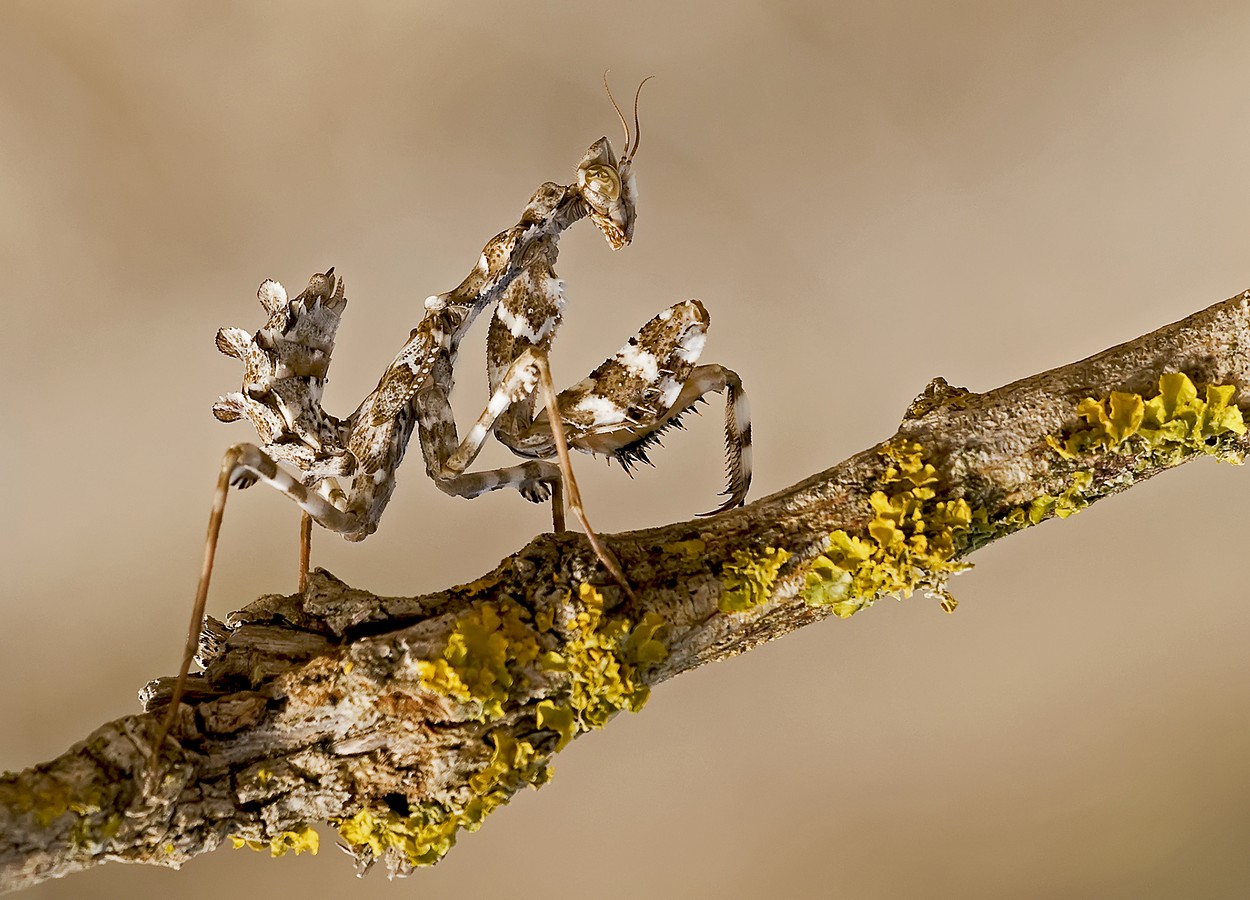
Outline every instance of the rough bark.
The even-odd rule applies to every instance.
[[[0,888],[11,891],[110,860],[175,866],[233,836],[280,850],[300,844],[312,823],[349,820],[365,809],[397,835],[431,810],[473,829],[492,805],[527,783],[542,783],[546,764],[568,736],[537,710],[581,704],[576,730],[586,730],[618,710],[639,706],[647,688],[703,663],[732,656],[831,614],[832,606],[813,605],[812,573],[838,531],[870,541],[874,504],[897,480],[900,448],[921,448],[934,503],[963,500],[974,513],[972,525],[957,527],[946,565],[924,572],[925,556],[914,558],[913,585],[938,591],[958,560],[991,541],[1056,514],[1064,515],[1197,455],[1245,456],[1247,435],[1232,432],[1159,451],[1147,441],[1063,442],[1093,421],[1077,414],[1082,400],[1123,392],[1152,398],[1167,373],[1184,373],[1196,385],[1235,386],[1242,405],[1250,382],[1250,296],[1248,292],[1096,356],[978,395],[934,381],[911,407],[894,437],[779,493],[719,516],[607,537],[640,599],[633,607],[600,568],[580,534],[541,535],[473,583],[410,598],[377,597],[318,572],[303,595],[263,597],[222,623],[210,622],[200,649],[208,667],[190,688],[180,720],[153,763],[151,746],[170,679],[159,679],[145,691],[149,712],[110,722],[51,762],[0,778]],[[431,679],[430,661],[453,659],[448,649],[470,611],[486,608],[515,617],[533,653],[509,657],[496,682],[466,694]],[[604,701],[549,659],[575,659],[589,631],[614,624],[620,641],[656,639],[664,651],[648,656],[634,647],[611,658],[633,695]],[[357,832],[354,849],[363,866],[380,857],[395,872],[435,860],[447,847],[364,841]],[[602,598],[603,613],[587,627],[585,612]],[[527,751],[500,764],[504,743]],[[744,610],[724,612],[731,593]]]

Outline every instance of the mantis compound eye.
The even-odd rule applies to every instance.
[[[614,167],[603,164],[593,164],[579,170],[579,182],[584,190],[595,195],[595,199],[610,202],[619,198],[622,192],[622,185],[620,175]]]

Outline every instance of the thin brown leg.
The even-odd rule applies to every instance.
[[[564,499],[562,483],[562,479],[552,481],[552,509],[553,531],[558,533],[567,530],[566,524]]]
[[[154,766],[159,757],[160,749],[177,716],[192,661],[197,653],[216,550],[230,484],[230,479],[237,463],[239,454],[236,448],[232,448],[225,455],[216,488],[207,531],[204,556],[185,647],[178,674],[167,710],[158,730],[153,746]]]
[[[545,354],[536,352],[534,357],[539,373],[539,382],[548,416],[563,480],[567,488],[569,509],[581,525],[596,555],[631,600],[636,602],[636,597],[626,579],[619,562],[609,548],[605,546],[586,518],[577,483],[574,476],[570,456],[557,401],[557,395]]]
[[[313,518],[306,512],[302,512],[300,526],[299,572],[298,577],[298,591],[303,594],[307,589],[310,558],[310,550]]]

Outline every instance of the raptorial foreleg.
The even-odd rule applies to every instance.
[[[586,452],[606,454],[619,460],[626,469],[639,462],[650,462],[647,452],[667,429],[680,426],[680,418],[710,393],[726,392],[725,432],[728,499],[714,513],[743,504],[751,481],[751,430],[749,408],[739,375],[721,365],[695,365],[704,345],[710,317],[697,299],[676,304],[658,314],[613,356],[594,370],[587,378],[558,395],[559,414],[572,446]],[[547,438],[549,418],[539,417],[526,432],[518,434],[500,433],[498,438],[517,452]]]
[[[650,422],[617,432],[594,436],[591,440],[600,445],[618,444],[609,451],[627,468],[635,462],[649,462],[646,450],[658,441],[661,434],[673,427],[680,427],[681,417],[712,393],[726,392],[724,426],[727,484],[722,494],[728,498],[720,507],[704,515],[713,515],[744,504],[752,476],[751,425],[749,406],[740,378],[734,371],[717,364],[695,366],[667,411]]]

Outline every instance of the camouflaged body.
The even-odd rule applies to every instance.
[[[290,301],[279,283],[266,280],[257,295],[269,319],[253,336],[238,328],[221,329],[216,340],[221,351],[244,362],[243,390],[221,397],[213,411],[224,422],[246,417],[254,424],[267,457],[299,468],[299,484],[263,460],[259,477],[290,496],[315,519],[353,541],[373,533],[395,488],[395,475],[414,431],[419,428],[426,471],[444,492],[466,497],[513,486],[530,500],[545,499],[560,474],[550,463],[529,463],[483,472],[465,472],[491,432],[518,456],[545,461],[557,455],[552,424],[539,406],[536,360],[545,360],[564,313],[564,286],[554,272],[561,233],[588,216],[615,250],[631,242],[636,218],[637,188],[627,132],[626,148],[619,160],[606,137],[594,142],[581,159],[572,185],[545,183],[534,193],[516,225],[487,241],[476,265],[455,289],[426,298],[423,318],[360,406],[344,420],[326,413],[321,404],[335,335],[346,302],[343,281],[331,271],[313,277],[307,289]],[[750,481],[748,412],[737,375],[718,366],[696,367],[709,319],[702,304],[694,300],[674,305],[653,318],[620,351],[555,399],[570,446],[587,452],[611,454],[625,466],[648,459],[644,450],[709,391],[727,390],[728,506],[741,504]],[[450,401],[460,341],[477,316],[498,300],[488,333],[488,378],[492,395],[486,410],[460,442]]]

